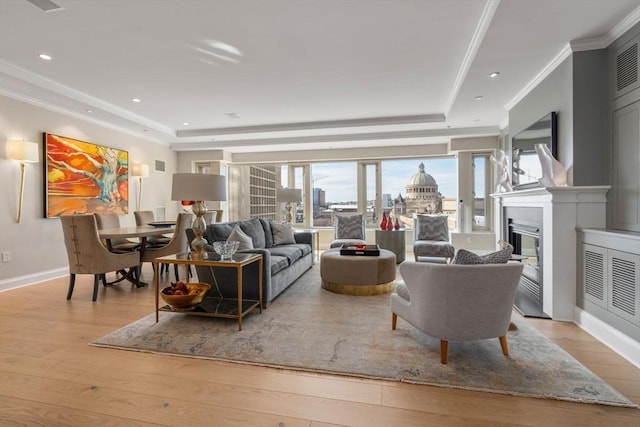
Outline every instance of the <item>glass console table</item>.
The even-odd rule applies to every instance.
[[[262,278],[263,260],[261,255],[255,254],[235,253],[231,261],[221,261],[216,253],[209,253],[202,259],[192,259],[190,253],[181,253],[155,258],[153,262],[154,266],[155,304],[156,324],[159,320],[159,311],[213,317],[217,317],[237,319],[240,331],[242,328],[242,318],[256,307],[262,312],[261,302],[262,298]],[[186,277],[189,277],[188,272],[189,266],[206,266],[210,268],[215,281],[215,274],[213,274],[213,267],[220,268],[230,268],[236,270],[237,286],[237,298],[224,298],[214,283],[201,303],[190,309],[183,310],[174,308],[168,305],[160,307],[159,270],[161,264],[169,264],[184,265],[187,271]],[[257,282],[259,300],[251,300],[243,299],[243,286],[248,285],[243,279],[243,268],[253,263],[258,263],[259,277]]]

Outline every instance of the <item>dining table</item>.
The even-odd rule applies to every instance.
[[[140,256],[141,260],[147,245],[147,238],[153,236],[159,236],[172,232],[175,222],[163,222],[161,226],[146,225],[121,227],[98,229],[99,238],[106,240],[108,250],[112,250],[111,243],[111,239],[118,238],[138,238],[140,241]],[[125,279],[139,287],[148,285],[148,283],[140,281],[139,276],[137,280],[131,269],[128,271],[121,271],[122,277],[110,284],[118,282]]]

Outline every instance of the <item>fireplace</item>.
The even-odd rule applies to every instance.
[[[504,237],[514,248],[514,255],[519,255],[519,259],[524,265],[523,273],[521,277],[515,300],[515,307],[525,316],[533,317],[550,318],[543,310],[543,300],[544,286],[543,282],[542,231],[543,223],[542,218],[543,212],[542,208],[528,207],[505,207],[504,215],[505,221]]]
[[[543,302],[539,315],[550,316],[553,320],[573,321],[576,308],[577,278],[577,228],[604,228],[606,224],[606,196],[609,186],[569,186],[531,189],[492,194],[496,204],[495,230],[500,230],[502,240],[509,240],[509,216],[516,221],[516,244],[520,245],[517,253],[524,252],[527,257],[527,273],[518,294],[518,309],[529,311],[524,306],[532,299]],[[535,237],[528,234],[538,234],[537,241]],[[537,278],[537,285],[528,282],[535,282]]]

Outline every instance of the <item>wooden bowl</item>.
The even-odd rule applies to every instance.
[[[204,283],[192,283],[185,283],[190,293],[186,295],[169,295],[165,293],[165,289],[170,289],[170,287],[163,288],[160,294],[165,303],[176,309],[190,309],[202,301],[207,292],[211,287],[211,285]]]

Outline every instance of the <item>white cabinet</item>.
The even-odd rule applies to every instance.
[[[640,236],[635,233],[623,233],[609,232],[602,230],[580,230],[579,244],[581,248],[579,276],[578,305],[586,311],[590,313],[635,339],[640,341]]]

